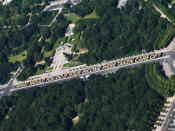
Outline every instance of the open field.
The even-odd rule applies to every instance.
[[[84,19],[90,19],[95,18],[99,18],[99,15],[98,17],[95,11],[92,11],[94,12],[90,14],[85,16]]]
[[[10,56],[8,59],[9,62],[15,63],[16,61],[20,62],[25,59],[26,59],[27,55],[27,50],[22,51],[24,52],[19,53],[19,54],[14,56]]]
[[[90,14],[85,16],[85,17],[82,18],[78,16],[78,15],[74,13],[67,14],[63,15],[67,18],[67,20],[72,21],[72,23],[76,23],[78,20],[83,19],[88,19],[99,18],[96,14],[95,10],[94,12]]]
[[[66,63],[62,66],[65,68],[66,68],[70,67],[70,63]]]
[[[67,20],[72,21],[72,23],[76,23],[77,21],[81,19],[79,16],[74,13],[69,13],[71,14],[67,14],[63,15],[65,16]]]
[[[71,63],[66,63],[62,66],[65,68],[73,67],[77,66],[82,65],[82,63],[78,61],[71,61]]]
[[[45,70],[43,70],[37,69],[37,72],[34,74],[37,75],[44,73]]]
[[[53,67],[49,67],[48,66],[47,71],[52,71],[54,67],[52,66]]]

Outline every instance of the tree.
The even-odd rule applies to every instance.
[[[72,60],[73,56],[72,54],[68,54],[64,52],[63,51],[63,55],[68,59],[68,61]]]
[[[51,63],[51,59],[49,57],[45,57],[44,59],[45,61],[47,66],[49,66]]]

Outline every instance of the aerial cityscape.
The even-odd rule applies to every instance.
[[[0,88],[0,130],[5,131],[111,131],[175,131],[175,0],[29,0],[0,0]]]

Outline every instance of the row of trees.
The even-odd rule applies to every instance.
[[[174,26],[170,25],[168,25],[166,31],[163,31],[159,32],[158,36],[153,46],[155,46],[152,48],[156,49],[159,49],[167,47],[170,42],[171,42],[175,35],[175,30]],[[162,37],[163,36],[165,37]]]
[[[136,69],[123,69],[114,74],[107,75],[109,77],[99,76],[94,76],[90,77],[88,81],[74,80],[66,83],[60,84],[51,85],[47,87],[29,89],[24,91],[20,91],[15,93],[11,96],[2,98],[0,102],[0,126],[1,130],[9,131],[14,130],[48,130],[46,131],[55,130],[60,130],[65,131],[69,130],[73,131],[92,130],[107,130],[111,131],[115,130],[120,131],[128,130],[143,131],[148,131],[152,130],[157,117],[162,107],[164,102],[164,98],[159,95],[155,90],[149,87],[145,78],[145,66],[141,66]],[[78,115],[80,118],[79,123],[73,126],[72,119]],[[8,119],[4,119],[4,118],[8,116]]]
[[[165,97],[172,96],[174,94],[175,90],[175,79],[173,75],[170,79],[165,77],[163,76],[165,76],[163,71],[161,69],[163,68],[158,64],[149,64],[148,66],[147,64],[145,77],[147,81],[147,82],[151,88],[155,89],[160,95]]]
[[[175,23],[175,3],[173,3],[173,0],[149,0],[150,3],[155,5],[157,7],[165,14],[166,14],[166,17],[167,15],[169,19]]]

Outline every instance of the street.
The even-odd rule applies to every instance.
[[[34,79],[27,80],[23,82],[21,82],[15,83],[14,87],[12,87],[16,90],[20,89],[21,88],[25,88],[43,85],[54,82],[68,80],[66,79],[80,78],[83,76],[95,74],[104,74],[104,71],[108,72],[106,73],[111,73],[112,70],[115,70],[120,68],[135,67],[141,64],[144,64],[152,62],[157,62],[161,63],[165,61],[165,60],[171,63],[172,63],[172,60],[170,60],[174,57],[174,53],[172,51],[168,50],[164,49],[166,50],[162,50],[144,54],[139,55],[131,57],[118,59],[116,60],[105,62],[103,62],[99,64],[89,66],[85,66],[81,67],[81,66],[64,69],[64,72],[54,72],[49,74],[44,75],[44,74],[40,77],[39,78],[35,77]],[[174,72],[175,75],[175,71],[174,66],[171,66],[171,67]]]

